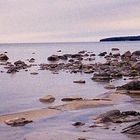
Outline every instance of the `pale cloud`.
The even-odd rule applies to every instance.
[[[100,38],[109,36],[120,35],[124,35],[139,34],[140,24],[140,19],[139,15],[140,11],[140,1],[138,0],[78,0],[0,0],[0,42],[35,42],[70,41],[94,41]]]

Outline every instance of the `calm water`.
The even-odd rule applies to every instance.
[[[107,91],[103,87],[108,83],[96,83],[91,80],[92,74],[72,74],[61,72],[55,75],[48,71],[38,71],[39,66],[30,68],[28,72],[22,71],[18,73],[14,74],[0,73],[0,114],[5,114],[20,111],[36,108],[44,107],[54,105],[62,104],[61,98],[71,95],[80,96],[84,98],[93,98]],[[23,61],[27,62],[27,59],[35,58],[35,64],[48,63],[47,57],[53,54],[76,53],[82,50],[86,50],[90,52],[93,52],[97,54],[104,51],[110,52],[111,48],[118,47],[122,53],[128,50],[134,51],[140,49],[140,42],[128,42],[106,43],[96,43],[66,43],[44,44],[46,43],[38,44],[0,44],[0,53],[4,52],[8,52],[9,61],[12,62],[19,60],[23,60]],[[43,96],[47,95],[50,94],[56,97],[56,101],[52,104],[44,104],[40,103],[38,99]],[[86,84],[82,85],[76,84],[73,83],[73,80],[78,80],[82,79],[86,80]],[[104,60],[96,56],[96,60],[91,62],[92,63],[99,62]],[[30,75],[30,72],[38,72],[38,75]],[[114,81],[115,85],[119,85],[122,81]],[[63,51],[60,53],[56,52],[59,50]],[[1,65],[0,67],[1,71],[3,69]],[[36,54],[31,54],[34,52]]]
[[[38,71],[39,66],[30,68],[28,72],[22,71],[18,73],[14,74],[0,73],[0,115],[14,112],[32,109],[54,105],[62,104],[61,98],[72,95],[79,96],[86,98],[93,98],[99,96],[107,91],[104,87],[107,83],[97,83],[91,80],[92,74],[72,74],[61,72],[58,74],[53,74],[48,71]],[[123,127],[118,126],[116,131],[112,131],[103,129],[89,129],[87,125],[92,124],[92,116],[111,109],[116,109],[116,108],[124,110],[128,108],[132,110],[134,109],[139,110],[139,101],[132,103],[128,101],[129,102],[125,101],[125,105],[120,102],[120,104],[108,107],[75,111],[67,112],[61,114],[61,115],[50,118],[37,121],[28,125],[22,127],[12,128],[4,124],[0,124],[0,135],[2,140],[23,140],[25,137],[29,140],[43,140],[47,138],[49,140],[77,140],[78,137],[86,137],[87,139],[91,139],[112,140],[112,136],[116,140],[137,140],[140,138],[139,136],[135,136],[120,134],[120,132]],[[28,61],[26,59],[35,58],[35,64],[48,63],[47,58],[49,55],[53,54],[76,53],[82,50],[86,50],[97,54],[104,51],[110,52],[112,47],[119,48],[121,53],[122,53],[128,50],[133,51],[140,49],[140,42],[118,42],[116,43],[74,43],[52,44],[16,44],[0,45],[0,52],[7,52],[10,59],[9,61],[12,62],[19,60]],[[56,101],[51,104],[43,104],[39,102],[38,98],[50,94],[56,97]],[[81,121],[86,122],[86,126],[81,129],[73,128],[72,123],[76,121]],[[73,80],[78,80],[82,79],[86,80],[86,84],[81,85],[73,83]],[[115,80],[112,84],[120,85],[126,81],[120,80]],[[104,60],[96,56],[96,60],[89,63],[99,62]],[[38,75],[30,75],[30,72],[38,72]],[[87,132],[82,133],[82,130],[90,130]],[[61,53],[56,52],[59,50],[63,50]],[[0,70],[2,70],[4,66],[0,66]],[[36,54],[31,54],[34,52]]]

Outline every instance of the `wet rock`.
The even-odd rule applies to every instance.
[[[59,56],[57,55],[53,55],[51,56],[50,56],[47,58],[49,62],[50,61],[58,61],[59,60]]]
[[[67,97],[66,97],[60,100],[65,101],[71,101],[80,100],[84,100],[80,97],[73,96]]]
[[[113,117],[118,116],[120,116],[121,113],[120,110],[112,110],[110,111],[109,111],[100,115],[95,119],[96,121],[96,123],[100,123],[111,122]]]
[[[117,88],[113,85],[110,84],[104,87],[107,89],[113,89]]]
[[[119,51],[119,48],[112,48],[112,51]]]
[[[5,54],[0,54],[0,61],[7,61],[9,59],[7,55]]]
[[[108,53],[107,52],[103,52],[98,55],[99,56],[104,56]]]
[[[39,73],[35,72],[31,72],[30,74],[33,75],[37,75]]]
[[[135,51],[131,54],[134,56],[135,55],[136,56],[140,56],[140,50],[136,51]]]
[[[80,51],[77,53],[82,54],[83,54],[87,52],[88,51],[82,50],[84,51]]]
[[[96,81],[99,82],[104,82],[109,81],[113,78],[109,75],[111,74],[104,73],[102,74],[94,74],[92,78],[91,79]]]
[[[93,73],[95,71],[92,69],[84,69],[83,72],[87,74]]]
[[[77,139],[79,140],[86,140],[86,138],[81,138],[83,137],[79,138]]]
[[[123,131],[120,133],[132,134],[136,135],[140,135],[140,121],[127,127],[121,130]]]
[[[45,96],[39,99],[41,103],[42,102],[49,102],[50,103],[55,101],[55,97],[51,96],[53,95],[48,95],[46,96]]]
[[[31,63],[34,63],[36,61],[34,60],[36,59],[33,58],[29,59],[30,64]]]
[[[78,58],[76,59],[82,58],[82,55],[80,54],[73,54],[72,53],[71,58]]]
[[[113,110],[109,111],[100,115],[95,119],[96,121],[96,123],[105,123],[107,122],[118,123],[131,122],[140,120],[140,113],[135,111],[128,111],[120,112],[120,110]]]
[[[121,57],[124,58],[131,58],[132,55],[130,51],[128,51],[124,53]]]
[[[69,59],[69,62],[73,63],[74,61],[74,59]]]
[[[13,63],[15,64],[13,65],[18,66],[26,66],[25,62],[24,62],[20,60],[17,61]]]
[[[85,123],[81,122],[75,122],[75,123],[71,125],[78,127],[85,125]]]
[[[59,59],[64,60],[68,60],[68,59],[67,55],[61,55],[63,56],[59,56],[58,55]]]
[[[73,83],[85,84],[86,83],[85,80],[77,80],[73,81]]]
[[[90,57],[96,56],[96,54],[90,54]]]
[[[5,122],[6,124],[11,126],[14,127],[23,126],[34,121],[30,120],[25,119],[27,118],[13,118],[15,119],[7,120]]]
[[[132,69],[139,70],[140,70],[140,62],[134,62],[132,65]]]
[[[111,55],[116,58],[117,57],[121,56],[120,53],[116,53],[116,54]]]
[[[20,60],[15,62],[14,61],[14,65],[10,64],[12,65],[9,65],[7,73],[13,73],[17,72],[22,69],[28,69],[26,68],[31,67],[26,64],[24,64],[26,63]]]
[[[14,73],[18,71],[15,67],[10,67],[7,71],[7,73]]]
[[[118,85],[117,90],[140,90],[140,81],[139,80],[136,80],[132,81],[128,83],[121,86],[119,86]]]

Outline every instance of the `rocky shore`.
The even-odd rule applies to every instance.
[[[0,115],[0,123],[4,123],[5,125],[9,125],[13,127],[21,127],[30,123],[35,123],[35,121],[45,118],[50,118],[55,116],[64,112],[69,112],[73,110],[77,111],[78,110],[93,108],[93,109],[106,107],[107,106],[117,106],[124,103],[124,99],[130,102],[133,95],[137,95],[138,100],[140,95],[140,50],[132,52],[128,51],[122,54],[120,53],[119,48],[112,48],[111,52],[102,52],[98,54],[84,50],[74,54],[63,54],[59,55],[53,54],[47,57],[47,63],[37,64],[35,58],[31,58],[26,60],[27,61],[18,60],[13,63],[9,61],[10,59],[7,52],[5,53],[1,53],[0,56],[1,74],[5,73],[13,75],[20,71],[28,73],[29,71],[32,76],[38,75],[41,70],[50,72],[53,74],[58,74],[61,72],[69,73],[70,74],[75,73],[88,74],[91,76],[89,80],[92,80],[96,82],[107,83],[105,87],[108,91],[108,92],[101,96],[96,98],[85,99],[79,96],[66,96],[60,100],[64,102],[62,105],[52,106],[45,108],[4,115]],[[111,110],[104,112],[100,112],[100,116],[94,116],[93,123],[87,126],[85,122],[78,121],[72,124],[75,127],[81,127],[85,126],[91,129],[95,128],[108,129],[111,131],[117,131],[118,124],[125,124],[123,128],[119,129],[120,133],[127,134],[136,135],[140,135],[139,131],[136,130],[140,128],[139,120],[140,122],[140,112],[136,110],[132,110],[128,108],[126,111],[121,108],[118,109]],[[47,95],[40,98],[38,101],[49,104],[56,101],[56,97],[51,95]],[[112,84],[112,81],[120,79],[127,81],[126,84],[118,86]],[[86,80],[82,79],[74,79],[73,84],[86,85]],[[95,61],[97,57],[105,60],[103,63]],[[33,67],[36,67],[36,71],[32,72],[28,70]],[[111,126],[115,126],[114,129],[109,129],[113,127]],[[82,137],[80,139],[87,139]],[[62,53],[61,50],[57,51]]]

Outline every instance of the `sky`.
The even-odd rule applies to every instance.
[[[136,35],[140,35],[140,0],[0,0],[0,43],[8,43],[12,42],[16,43],[27,42],[78,42],[93,41],[97,41],[102,38],[114,36]]]

